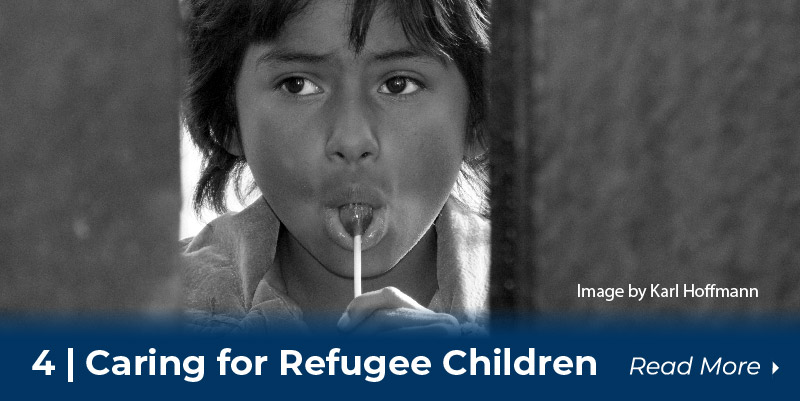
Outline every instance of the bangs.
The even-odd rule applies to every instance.
[[[285,24],[293,17],[300,13],[312,0],[278,1],[251,0],[248,14],[250,17],[246,24],[248,37],[250,42],[267,42],[276,38]]]
[[[351,45],[356,52],[360,52],[364,45],[371,20],[378,6],[385,6],[389,15],[393,16],[400,23],[408,41],[414,47],[432,55],[452,59],[451,49],[456,49],[464,42],[479,43],[483,47],[488,48],[488,36],[485,32],[488,24],[483,12],[473,5],[472,7],[466,2],[414,0],[399,1],[377,0],[354,0],[349,38]]]
[[[439,57],[452,58],[452,50],[465,42],[477,43],[482,47],[488,48],[488,38],[486,34],[487,21],[484,13],[471,3],[466,2],[416,0],[396,1],[388,0],[353,0],[349,37],[350,44],[355,52],[359,53],[364,47],[371,21],[380,5],[386,7],[387,14],[392,16],[400,23],[408,41],[414,47],[426,53]],[[267,42],[276,38],[285,24],[310,4],[314,0],[282,1],[267,1],[251,0],[249,18],[246,24],[249,42]]]

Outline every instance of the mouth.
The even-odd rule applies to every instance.
[[[382,193],[376,189],[361,185],[351,185],[334,191],[326,200],[323,207],[324,211],[325,231],[329,238],[340,247],[349,251],[353,251],[353,244],[352,227],[349,231],[341,217],[344,211],[355,206],[362,210],[371,211],[371,221],[365,225],[362,235],[362,251],[366,251],[379,243],[387,233],[387,207],[385,199]]]

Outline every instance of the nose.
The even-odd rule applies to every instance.
[[[329,160],[340,163],[352,164],[363,163],[369,160],[377,159],[379,152],[379,145],[373,125],[375,114],[370,108],[368,101],[355,94],[343,96],[339,99],[334,99],[333,107],[329,107],[331,125],[325,151]]]

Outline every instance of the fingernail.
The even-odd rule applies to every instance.
[[[347,312],[345,312],[340,319],[337,324],[338,328],[341,330],[345,330],[349,327],[350,320],[349,316]]]

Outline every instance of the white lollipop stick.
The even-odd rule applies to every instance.
[[[358,297],[362,294],[361,279],[361,245],[362,235],[354,235],[354,271],[353,275],[354,285],[354,297]]]
[[[362,293],[361,280],[362,276],[361,261],[362,236],[372,219],[372,207],[368,205],[354,203],[339,208],[339,217],[344,227],[349,234],[353,236],[353,261],[354,269],[353,273],[354,289],[354,297],[359,297]]]

